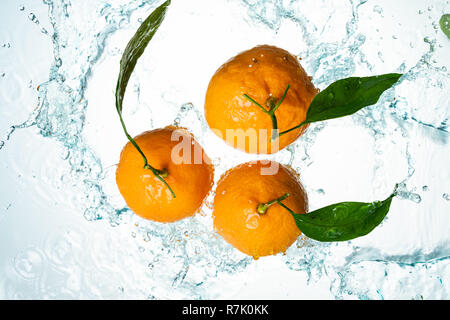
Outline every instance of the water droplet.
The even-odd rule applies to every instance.
[[[423,192],[424,191],[428,191],[429,189],[429,187],[425,185],[422,187]]]
[[[375,5],[373,9],[373,11],[381,15],[382,15],[383,11],[382,7],[378,5]]]
[[[1,77],[3,77],[7,74],[3,72],[3,73],[0,74]]]
[[[30,13],[28,16],[28,17],[30,20],[31,21],[37,24],[39,24],[39,21],[34,13]]]
[[[449,201],[450,201],[450,194],[446,193],[445,192],[442,196],[443,199]]]
[[[406,193],[404,198],[412,201],[416,203],[420,203],[422,200],[419,194],[413,193],[411,192],[407,194]]]
[[[22,11],[26,10],[25,9],[25,8],[22,4],[20,7],[19,5],[19,10]]]
[[[253,65],[251,64],[249,64],[250,69]]]

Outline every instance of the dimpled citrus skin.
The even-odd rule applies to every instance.
[[[146,156],[150,165],[159,170],[166,169],[169,174],[165,179],[176,195],[175,199],[167,187],[148,169],[144,169],[144,160],[133,145],[129,141],[122,151],[116,173],[116,182],[120,192],[131,210],[141,217],[160,222],[173,222],[193,215],[198,211],[211,188],[213,183],[213,168],[208,158],[201,147],[186,130],[174,127],[163,128],[145,132],[134,138],[136,142]],[[181,163],[177,164],[171,157],[173,147],[180,143],[183,137],[188,140],[191,151],[191,164]],[[177,129],[177,134],[182,134],[173,142],[171,138],[173,131]],[[203,160],[195,159],[194,154],[199,151],[203,153]]]
[[[268,130],[267,139],[263,138],[253,147],[247,142],[243,146],[235,141],[226,142],[234,147],[249,153],[273,153],[282,149],[297,139],[305,131],[306,125],[279,137],[278,146],[272,150],[270,141],[271,129],[273,128],[271,118],[257,106],[242,96],[246,94],[268,109],[265,102],[272,96],[280,100],[289,83],[290,88],[282,104],[275,112],[280,132],[292,128],[305,120],[307,110],[312,100],[318,91],[314,86],[295,56],[284,50],[270,45],[262,45],[243,52],[235,56],[220,67],[210,80],[205,99],[205,117],[210,127],[220,137],[226,141],[226,129],[256,130],[263,129]]]
[[[264,215],[257,214],[257,207],[259,203],[266,203],[282,196],[286,193],[291,194],[282,202],[298,214],[307,213],[307,196],[295,173],[286,167],[280,164],[277,173],[273,175],[261,175],[261,168],[267,168],[270,164],[258,162],[250,162],[236,166],[225,173],[219,180],[214,201],[213,219],[215,229],[229,243],[242,252],[255,258],[284,252],[298,237],[301,233],[296,225],[293,217],[288,211],[276,203],[269,207]]]

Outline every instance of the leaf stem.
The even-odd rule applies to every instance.
[[[257,207],[257,210],[258,214],[263,215],[264,215],[269,207],[275,203],[281,203],[281,201],[285,199],[291,195],[289,193],[285,193],[284,195],[276,199],[274,199],[266,203],[259,203]]]
[[[119,109],[120,108],[116,108],[119,115],[119,117],[122,127],[127,138],[142,156],[144,161],[144,169],[148,169],[152,171],[152,172],[159,180],[165,184],[171,193],[174,199],[176,196],[173,190],[172,189],[164,179],[164,178],[168,177],[169,173],[166,169],[159,170],[155,168],[149,164],[147,158],[141,149],[136,142],[127,131],[126,126],[124,122],[122,114]]]
[[[268,112],[265,108],[252,98],[246,94],[242,95],[248,100],[250,101],[260,108],[261,108],[261,110],[267,114],[269,114],[269,110]]]
[[[271,141],[275,140],[278,136],[278,127],[277,120],[275,116],[276,115],[271,114],[272,125],[273,129],[272,134]]]
[[[304,121],[298,125],[293,127],[278,134],[278,136],[280,136],[292,131],[301,127],[306,124],[308,123],[305,121]]]
[[[288,84],[282,97],[276,105],[275,107],[271,108],[270,113],[272,114],[276,113],[275,112],[284,100],[290,87],[290,85]]]
[[[269,108],[269,111],[265,108],[255,100],[246,94],[243,95],[244,99],[245,98],[260,108],[262,111],[270,116],[272,121],[272,126],[273,130],[272,133],[271,141],[275,140],[279,135],[278,132],[278,128],[277,119],[275,115],[275,112],[280,106],[284,100],[290,87],[289,83],[285,90],[281,99],[275,104],[276,99],[274,97],[270,97],[266,102]]]
[[[278,198],[276,201],[276,202],[292,214],[297,214],[294,212],[280,201],[284,200],[283,199],[279,200]]]

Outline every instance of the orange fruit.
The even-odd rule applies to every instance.
[[[144,169],[144,161],[141,155],[129,141],[121,152],[119,163],[116,172],[116,182],[120,192],[131,210],[141,217],[160,222],[173,222],[194,215],[201,207],[205,198],[210,191],[213,183],[213,168],[209,159],[202,148],[186,130],[175,127],[168,127],[145,132],[134,138],[137,144],[146,156],[149,164],[157,170],[167,170],[168,175],[165,179],[176,195],[175,199],[168,187],[154,175],[150,169]]]
[[[288,168],[276,162],[270,161],[269,164],[264,164],[260,161],[241,164],[226,172],[220,179],[218,183],[214,200],[213,221],[216,231],[228,242],[242,252],[255,258],[284,252],[298,237],[301,233],[297,226],[291,214],[277,203],[270,206],[264,214],[258,213],[258,205],[267,203],[287,193],[291,194],[282,203],[297,213],[307,213],[307,195],[295,172]],[[271,166],[277,170],[273,170],[272,174],[261,174]]]
[[[234,147],[249,153],[274,153],[295,141],[304,131],[306,127],[304,126],[281,136],[272,143],[270,141],[273,125],[271,117],[244,96],[246,94],[268,110],[270,101],[279,102],[289,84],[290,88],[280,106],[274,113],[277,119],[279,132],[290,129],[304,121],[307,110],[313,98],[318,92],[296,57],[285,50],[270,45],[262,45],[240,53],[221,66],[215,73],[211,79],[208,86],[205,99],[205,116],[210,128],[230,145]],[[265,130],[262,135],[260,135],[260,130]]]

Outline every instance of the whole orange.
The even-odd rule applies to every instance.
[[[276,202],[270,206],[264,214],[260,214],[257,209],[259,204],[264,204],[288,193],[289,195],[282,203],[297,213],[306,213],[308,200],[306,193],[296,174],[290,169],[276,162],[271,161],[267,164],[260,161],[240,164],[226,172],[220,179],[218,183],[214,200],[213,219],[215,229],[229,243],[242,252],[255,258],[284,252],[298,237],[301,233],[295,223],[293,216]],[[271,173],[263,172],[269,167],[275,168]]]
[[[168,171],[168,176],[164,178],[176,195],[175,199],[167,186],[154,175],[151,170],[144,168],[144,162],[142,156],[130,142],[126,144],[121,153],[119,162],[116,172],[116,182],[120,192],[131,210],[141,217],[160,222],[173,222],[194,215],[201,207],[205,198],[210,191],[213,183],[213,168],[209,159],[202,148],[189,132],[181,128],[173,127],[168,127],[145,132],[133,138],[146,156],[149,164],[158,170],[164,170]]]
[[[205,99],[205,116],[210,128],[230,145],[249,153],[274,153],[295,141],[304,131],[306,127],[304,126],[281,136],[271,143],[271,132],[273,125],[271,118],[259,107],[243,96],[246,94],[268,110],[270,101],[276,102],[280,101],[288,85],[290,86],[282,103],[274,113],[277,119],[279,132],[290,129],[304,121],[308,107],[318,91],[315,87],[295,56],[283,49],[267,45],[262,45],[240,53],[225,63],[218,69],[210,80]]]

